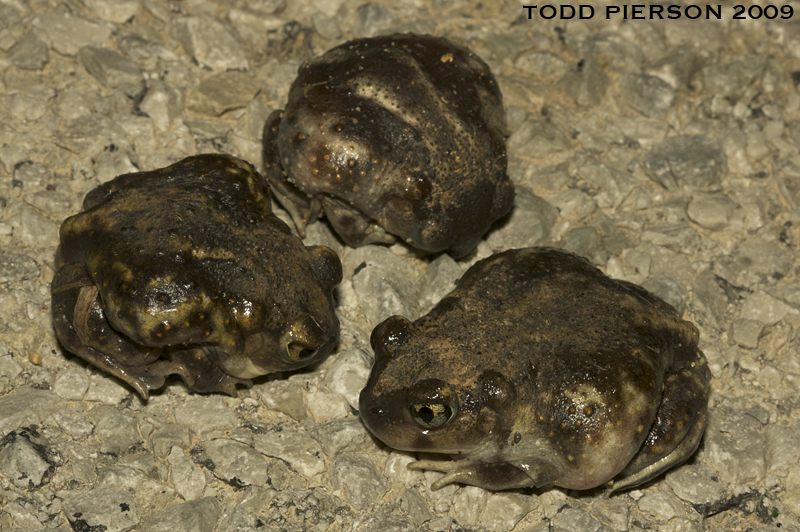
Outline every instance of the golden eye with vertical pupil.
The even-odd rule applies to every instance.
[[[424,427],[429,428],[436,428],[443,425],[453,417],[453,409],[449,405],[434,403],[416,403],[411,406],[411,415],[415,422]]]

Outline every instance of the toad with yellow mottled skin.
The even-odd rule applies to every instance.
[[[304,64],[291,87],[285,111],[272,113],[264,128],[264,157],[266,176],[278,200],[290,212],[300,233],[323,212],[348,246],[395,242],[395,236],[425,253],[445,251],[457,259],[471,252],[492,223],[510,211],[515,193],[506,172],[507,162],[503,133],[504,114],[499,87],[488,66],[474,53],[445,39],[426,35],[399,34],[349,41]]]
[[[445,475],[433,484],[433,490],[455,482],[491,489],[555,486],[573,489],[589,489],[613,480],[612,491],[637,486],[689,458],[699,445],[706,425],[710,374],[705,357],[698,347],[698,329],[680,318],[672,307],[637,285],[608,278],[583,258],[556,249],[532,248],[502,252],[476,263],[457,283],[457,287],[425,316],[413,322],[396,315],[376,326],[370,339],[377,359],[360,401],[361,417],[368,428],[391,448],[451,455],[452,461],[424,460],[410,464],[411,469],[443,471]]]
[[[339,324],[334,311],[332,291],[341,280],[341,265],[336,253],[324,246],[306,248],[271,211],[269,188],[250,164],[230,156],[208,154],[191,157],[163,169],[122,175],[90,192],[84,202],[84,211],[67,219],[61,227],[52,292],[53,319],[57,335],[66,348],[96,366],[126,381],[143,397],[164,384],[166,375],[177,374],[195,391],[235,393],[235,385],[264,374],[302,367],[324,359],[338,342]]]

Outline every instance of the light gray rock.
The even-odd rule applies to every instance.
[[[737,486],[761,482],[766,474],[766,445],[763,424],[754,417],[743,412],[729,415],[724,420],[720,432],[708,431],[705,438],[703,453],[708,461],[718,472],[724,482]]]
[[[604,532],[608,530],[604,525],[595,519],[584,510],[569,508],[559,514],[556,518],[552,520],[550,528],[551,532],[572,532],[578,530],[588,532]]]
[[[753,320],[758,321],[766,325],[774,325],[780,321],[790,313],[795,315],[800,314],[800,311],[780,300],[766,293],[760,291],[751,295],[744,300],[740,314],[740,319]]]
[[[279,13],[287,6],[287,0],[254,0],[247,2],[248,7],[262,15],[271,15]]]
[[[487,241],[493,249],[509,249],[545,245],[549,242],[551,229],[557,218],[556,208],[540,197],[532,193],[527,187],[516,185],[514,206],[512,212],[494,229],[487,236]],[[460,271],[457,276],[439,290],[435,288],[432,292],[427,289],[421,290],[423,297],[427,301],[432,301],[434,292],[438,297],[435,302],[451,290],[451,283],[461,275]],[[436,268],[435,273],[445,265],[433,262],[424,276],[427,280],[431,268]],[[448,264],[446,280],[456,273],[455,264]],[[448,291],[441,293],[446,286]]]
[[[191,430],[198,435],[203,435],[215,431],[223,431],[237,428],[240,424],[240,420],[232,410],[231,405],[232,399],[219,396],[198,396],[190,399],[175,409],[175,419],[177,423],[182,424],[191,421]]]
[[[172,485],[175,489],[187,502],[201,498],[206,485],[205,475],[203,473],[184,452],[180,447],[175,446],[171,450],[167,458],[170,468],[170,472],[169,477]]]
[[[676,468],[667,473],[666,482],[678,498],[694,505],[713,505],[723,500],[726,495],[725,486],[720,479],[716,471],[707,466],[692,464]]]
[[[139,61],[148,63],[156,59],[160,59],[170,61],[174,61],[178,59],[178,55],[161,44],[146,39],[139,35],[134,33],[122,33],[117,40],[117,45],[120,51],[135,61]]]
[[[659,528],[659,532],[702,532],[704,529],[700,527],[694,522],[684,517],[679,517],[674,519],[665,525]]]
[[[23,370],[22,365],[13,358],[10,353],[6,355],[0,355],[0,375],[10,380],[18,376]],[[0,346],[0,353],[2,349]]]
[[[266,426],[254,436],[254,448],[264,455],[282,460],[288,463],[291,468],[309,479],[315,479],[327,469],[323,456],[323,450],[317,441],[304,429],[290,424]]]
[[[679,224],[661,224],[663,225],[650,226],[641,236],[642,241],[657,245],[692,257],[697,251],[700,245],[701,240],[696,230],[690,226]]]
[[[217,528],[222,512],[220,504],[212,497],[205,497],[200,499],[187,502],[173,506],[147,518],[139,530],[143,532],[214,532]]]
[[[249,70],[249,63],[241,44],[227,27],[219,21],[209,16],[202,15],[198,16],[181,17],[174,19],[170,26],[170,31],[172,35],[182,46],[186,53],[193,57],[198,64],[216,71],[237,70]]]
[[[106,532],[123,532],[131,529],[140,523],[133,495],[127,491],[104,488],[98,488],[86,492],[70,494],[63,502],[63,509],[71,525],[74,530],[102,530]]]
[[[38,39],[33,32],[29,32],[22,40],[18,41],[14,47],[10,50],[8,56],[14,66],[24,70],[41,70],[49,61],[49,51],[47,45]]]
[[[257,384],[253,386],[252,391],[263,403],[268,408],[284,414],[298,421],[304,420],[307,416],[306,407],[303,398],[303,392],[299,383],[293,381],[281,380],[274,380]]]
[[[95,430],[95,434],[99,440],[101,452],[119,454],[142,442],[142,438],[140,434],[138,424],[136,419],[116,411],[110,411],[98,421]]]
[[[20,30],[23,26],[20,12],[12,6],[7,4],[0,4],[0,47],[4,52],[8,52],[18,41],[21,37]]]
[[[59,92],[52,110],[60,119],[70,122],[79,117],[84,116],[89,116],[92,112],[92,103],[91,99],[94,95],[89,91],[83,91],[72,88]]]
[[[325,377],[325,383],[329,390],[343,396],[352,409],[358,409],[360,391],[364,388],[372,367],[373,359],[363,350],[359,348],[351,348],[337,354],[335,359],[328,368]]]
[[[117,405],[127,396],[131,393],[130,389],[126,387],[127,385],[120,381],[104,373],[95,373],[90,376],[89,388],[83,398],[84,401],[91,402],[99,402],[108,405]]]
[[[260,89],[258,81],[247,73],[233,71],[213,74],[200,82],[189,95],[187,102],[188,108],[205,115],[218,116],[228,111],[245,107]]]
[[[730,222],[732,216],[738,205],[721,193],[710,193],[702,191],[694,191],[687,208],[687,214],[690,219],[705,228],[718,231],[724,229]]]
[[[548,51],[543,51],[533,50],[519,56],[514,63],[515,67],[532,75],[538,80],[549,78],[561,78],[568,72],[570,65],[563,58],[558,55]]]
[[[655,76],[636,74],[628,74],[621,79],[622,90],[625,101],[631,108],[650,118],[665,119],[675,97],[674,89],[666,82]]]
[[[699,71],[703,61],[701,54],[689,47],[681,47],[681,48],[665,56],[660,59],[647,69],[647,73],[658,77],[675,89],[688,87],[689,84]]]
[[[7,87],[7,94],[3,102],[10,112],[10,118],[16,121],[38,121],[43,118],[50,108],[57,94],[54,88],[43,83],[35,83],[23,78],[13,78]]]
[[[733,340],[738,344],[743,347],[754,349],[758,347],[758,341],[765,327],[763,322],[750,319],[738,319],[733,322],[731,327]]]
[[[409,488],[400,498],[400,509],[410,517],[414,524],[418,526],[432,519],[433,515],[428,508],[428,503],[418,491]]]
[[[564,132],[549,121],[542,119],[528,119],[506,140],[508,153],[520,157],[539,159],[543,159],[563,152],[569,148],[571,142]],[[540,179],[549,179],[550,181],[561,180],[560,166],[554,173],[545,175]],[[552,185],[553,190],[560,188]]]
[[[606,263],[607,255],[602,247],[602,241],[600,233],[595,227],[587,226],[573,228],[561,238],[561,247],[566,250],[589,259],[596,264],[600,265]]]
[[[524,494],[510,493],[494,493],[489,498],[479,520],[480,525],[485,527],[490,530],[495,530],[499,532],[508,532],[513,529],[521,519],[537,506],[536,500]]]
[[[51,478],[57,465],[61,461],[59,456],[48,450],[49,442],[32,426],[12,431],[0,440],[0,472],[16,486],[20,488],[33,489],[39,488]]]
[[[104,87],[114,89],[123,88],[130,94],[136,94],[141,90],[142,74],[137,64],[111,49],[86,46],[79,51],[77,57],[89,73]]]
[[[311,20],[313,28],[319,35],[328,40],[336,40],[341,36],[341,32],[335,21],[322,12],[318,11],[311,15]]]
[[[797,443],[800,432],[797,421],[788,427],[772,424],[767,425],[765,428],[767,448],[767,459],[769,472],[783,475],[795,469],[800,460],[800,447]]]
[[[665,188],[672,191],[685,184],[698,188],[707,189],[718,185],[727,174],[727,158],[724,151],[712,140],[704,135],[677,135],[666,139],[655,146],[646,155],[643,161],[644,171],[651,179]]]
[[[379,501],[389,489],[390,485],[385,478],[379,475],[376,468],[368,458],[354,453],[343,453],[335,458],[330,467],[329,471],[331,483],[335,489],[341,490],[344,498],[354,507],[359,510],[364,510]]]
[[[454,515],[458,522],[462,524],[471,526],[477,524],[491,494],[490,492],[481,489],[474,486],[466,486],[453,496],[452,506]]]
[[[151,119],[158,130],[162,131],[168,131],[174,119],[183,111],[184,103],[184,95],[180,90],[169,86],[163,81],[155,79],[148,79],[146,92],[138,106],[139,110],[147,114]]]
[[[276,531],[285,527],[286,522],[292,522],[298,531],[328,529],[333,522],[340,523],[343,530],[355,530],[353,511],[346,502],[333,495],[326,489],[317,489],[311,490],[292,488],[288,488],[278,492],[269,504],[270,514],[265,514],[259,511],[266,525]]]
[[[308,415],[317,423],[324,423],[345,417],[351,412],[351,407],[343,396],[335,393],[331,393],[323,390],[315,390],[306,394],[305,399]]]
[[[23,189],[32,189],[45,184],[51,180],[51,173],[45,166],[40,163],[32,161],[23,161],[18,163],[14,166],[13,179],[21,183]]]
[[[53,392],[60,397],[67,400],[78,401],[82,399],[89,388],[90,380],[84,369],[79,367],[74,367],[62,373],[57,377],[53,387]]]
[[[583,41],[578,41],[578,48],[583,56],[587,56],[615,72],[622,74],[639,72],[644,58],[641,48],[623,36],[620,32],[610,31],[602,31],[591,35]]]
[[[98,16],[104,20],[120,24],[133,21],[141,13],[141,0],[82,0],[82,2]]]
[[[686,309],[687,291],[680,283],[671,277],[665,274],[660,274],[643,282],[642,286],[665,301],[678,311],[678,315],[682,315]]]
[[[39,277],[40,273],[40,267],[34,259],[26,255],[6,250],[0,250],[0,283],[18,283],[22,281],[35,279]]]
[[[574,222],[580,222],[595,212],[597,205],[593,198],[581,190],[573,188],[571,188],[552,194],[548,199],[553,206],[558,209],[560,216],[565,219]]]
[[[106,24],[92,22],[68,13],[51,12],[41,13],[37,18],[38,24],[50,41],[49,46],[60,54],[74,57],[83,46],[101,46],[106,44],[111,35],[113,26]]]
[[[41,190],[23,196],[23,201],[41,211],[47,213],[51,216],[58,219],[65,218],[74,212],[71,198],[64,193],[54,190]]]
[[[218,532],[256,532],[257,527],[264,524],[259,522],[258,517],[241,506],[237,506],[223,513],[221,517]]]
[[[591,504],[591,514],[602,523],[612,530],[623,532],[628,530],[629,509],[627,503],[619,498],[601,498],[594,500]]]
[[[16,428],[38,424],[60,407],[49,392],[28,387],[21,387],[0,398],[0,436],[4,436]]]
[[[251,447],[235,441],[222,439],[218,439],[207,442],[203,445],[207,456],[213,464],[213,474],[236,488],[252,485],[266,485],[268,478],[267,468],[268,464],[263,455],[257,452]]]
[[[327,457],[334,457],[343,452],[354,452],[364,450],[372,440],[359,418],[353,417],[330,421],[320,426],[313,431],[312,436],[320,443]]]
[[[353,32],[356,37],[371,37],[376,35],[382,31],[388,29],[396,23],[397,19],[394,13],[379,3],[371,2],[367,2],[360,5],[356,10],[356,22]]]
[[[726,96],[733,96],[738,95],[759,78],[765,70],[766,62],[762,56],[750,55],[742,59],[726,64],[705,66],[702,71],[704,84],[707,91],[712,94],[718,94]]]
[[[56,412],[48,419],[54,421],[60,429],[66,433],[72,438],[79,441],[89,436],[94,431],[94,423],[90,422],[80,411],[65,408]]]
[[[637,185],[636,179],[628,173],[620,171],[605,164],[593,164],[580,168],[581,176],[589,183],[598,189],[597,193],[593,197],[594,201],[602,208],[617,208],[630,194]]]
[[[113,489],[121,489],[133,491],[139,483],[149,475],[154,476],[156,472],[156,467],[153,455],[149,453],[140,453],[132,456],[145,456],[150,458],[149,462],[146,467],[143,463],[137,464],[141,467],[135,467],[129,464],[124,463],[124,460],[104,468],[100,468],[98,472],[98,486]],[[125,457],[130,459],[130,455]]]
[[[732,254],[718,258],[715,262],[717,273],[732,285],[741,286],[752,286],[756,283],[784,277],[790,274],[797,260],[789,248],[779,242],[770,242],[752,238],[745,238],[736,248]]]
[[[665,490],[654,493],[647,493],[637,503],[639,509],[644,512],[658,518],[659,520],[668,521],[676,517],[684,516],[685,512],[683,506],[679,499],[672,494]]]
[[[114,146],[116,152],[124,152],[133,163],[139,161],[127,138],[125,131],[117,124],[98,114],[93,114],[88,116],[80,116],[73,121],[62,125],[62,130],[56,140],[56,144],[76,154],[86,157],[97,158],[106,151],[110,146]]]
[[[455,281],[460,278],[463,273],[462,269],[456,261],[446,254],[441,254],[432,261],[426,269],[420,280],[419,290],[420,298],[420,313],[426,313],[451,291],[455,288]],[[486,240],[492,245],[492,237],[495,233],[494,231]]]
[[[171,452],[173,447],[178,447],[182,449],[188,448],[191,444],[191,431],[187,426],[179,424],[169,423],[157,428],[148,440],[156,457],[160,460],[165,459]]]
[[[587,59],[580,62],[577,66],[573,66],[561,79],[558,84],[558,89],[562,91],[564,95],[572,100],[575,104],[586,108],[599,105],[607,91],[610,81],[602,66],[595,59]]]
[[[41,214],[38,210],[26,206],[21,208],[13,215],[8,219],[14,229],[14,236],[22,242],[30,246],[45,247],[54,247],[58,241],[58,224]]]
[[[358,532],[413,532],[417,530],[415,523],[404,517],[392,514],[378,513],[371,517],[358,528]]]
[[[387,318],[396,314],[405,316],[410,319],[414,319],[419,315],[417,283],[418,274],[407,262],[384,246],[370,245],[351,250],[343,258],[343,269],[345,278],[352,275],[352,285],[359,303],[369,323],[373,327]]]

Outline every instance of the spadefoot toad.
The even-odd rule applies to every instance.
[[[195,391],[235,393],[235,385],[267,373],[298,368],[322,360],[338,342],[339,327],[331,292],[341,280],[341,265],[336,253],[324,246],[306,248],[271,211],[269,188],[251,165],[234,157],[212,154],[193,156],[161,170],[122,175],[87,194],[83,212],[67,219],[61,227],[52,292],[53,319],[57,334],[64,347],[96,366],[126,381],[143,397],[163,385],[166,375],[177,374]]]
[[[445,251],[457,258],[469,253],[494,221],[511,211],[514,189],[506,173],[507,161],[503,135],[504,121],[502,95],[488,66],[472,52],[443,38],[410,34],[397,34],[349,41],[304,64],[291,87],[286,109],[272,113],[264,128],[264,160],[270,185],[278,200],[289,210],[301,234],[307,224],[315,221],[322,211],[345,242],[353,247],[373,243],[391,243],[397,237],[425,253]]]
[[[396,315],[376,326],[371,337],[376,362],[360,400],[361,417],[368,428],[391,448],[449,454],[453,461],[422,460],[411,464],[411,469],[440,471],[446,474],[432,485],[433,490],[455,482],[491,489],[555,486],[585,490],[613,480],[612,490],[633,487],[686,460],[697,449],[706,425],[710,374],[705,357],[698,347],[698,329],[680,318],[672,307],[637,285],[608,278],[583,258],[557,249],[531,248],[501,252],[477,263],[464,274],[454,290],[427,315],[413,322]]]

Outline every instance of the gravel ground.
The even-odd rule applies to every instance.
[[[411,0],[357,5],[342,1],[230,0],[0,0],[0,425],[0,530],[149,531],[447,531],[800,530],[800,292],[798,263],[800,240],[800,25],[794,20],[732,20],[733,8],[724,8],[722,20],[606,20],[600,4],[590,21],[544,21],[510,1]],[[345,274],[338,296],[343,341],[333,356],[313,371],[265,379],[234,397],[192,394],[177,381],[143,403],[127,386],[65,352],[53,337],[49,294],[59,223],[77,211],[87,191],[119,174],[162,167],[195,153],[224,151],[260,165],[260,132],[269,111],[282,106],[299,63],[347,39],[398,31],[432,33],[469,46],[493,68],[505,97],[510,175],[518,188],[515,211],[464,261],[421,259],[402,246],[343,248],[323,222],[310,226],[306,243],[327,243],[341,254]],[[415,473],[404,467],[417,457],[384,448],[369,436],[357,418],[357,397],[372,364],[368,335],[378,321],[397,312],[413,319],[430,309],[469,265],[497,250],[551,244],[585,255],[612,276],[640,283],[667,300],[698,325],[713,374],[710,421],[703,445],[693,460],[642,488],[604,498],[601,491],[529,490],[493,493],[452,484],[435,493],[426,488],[439,473]]]

